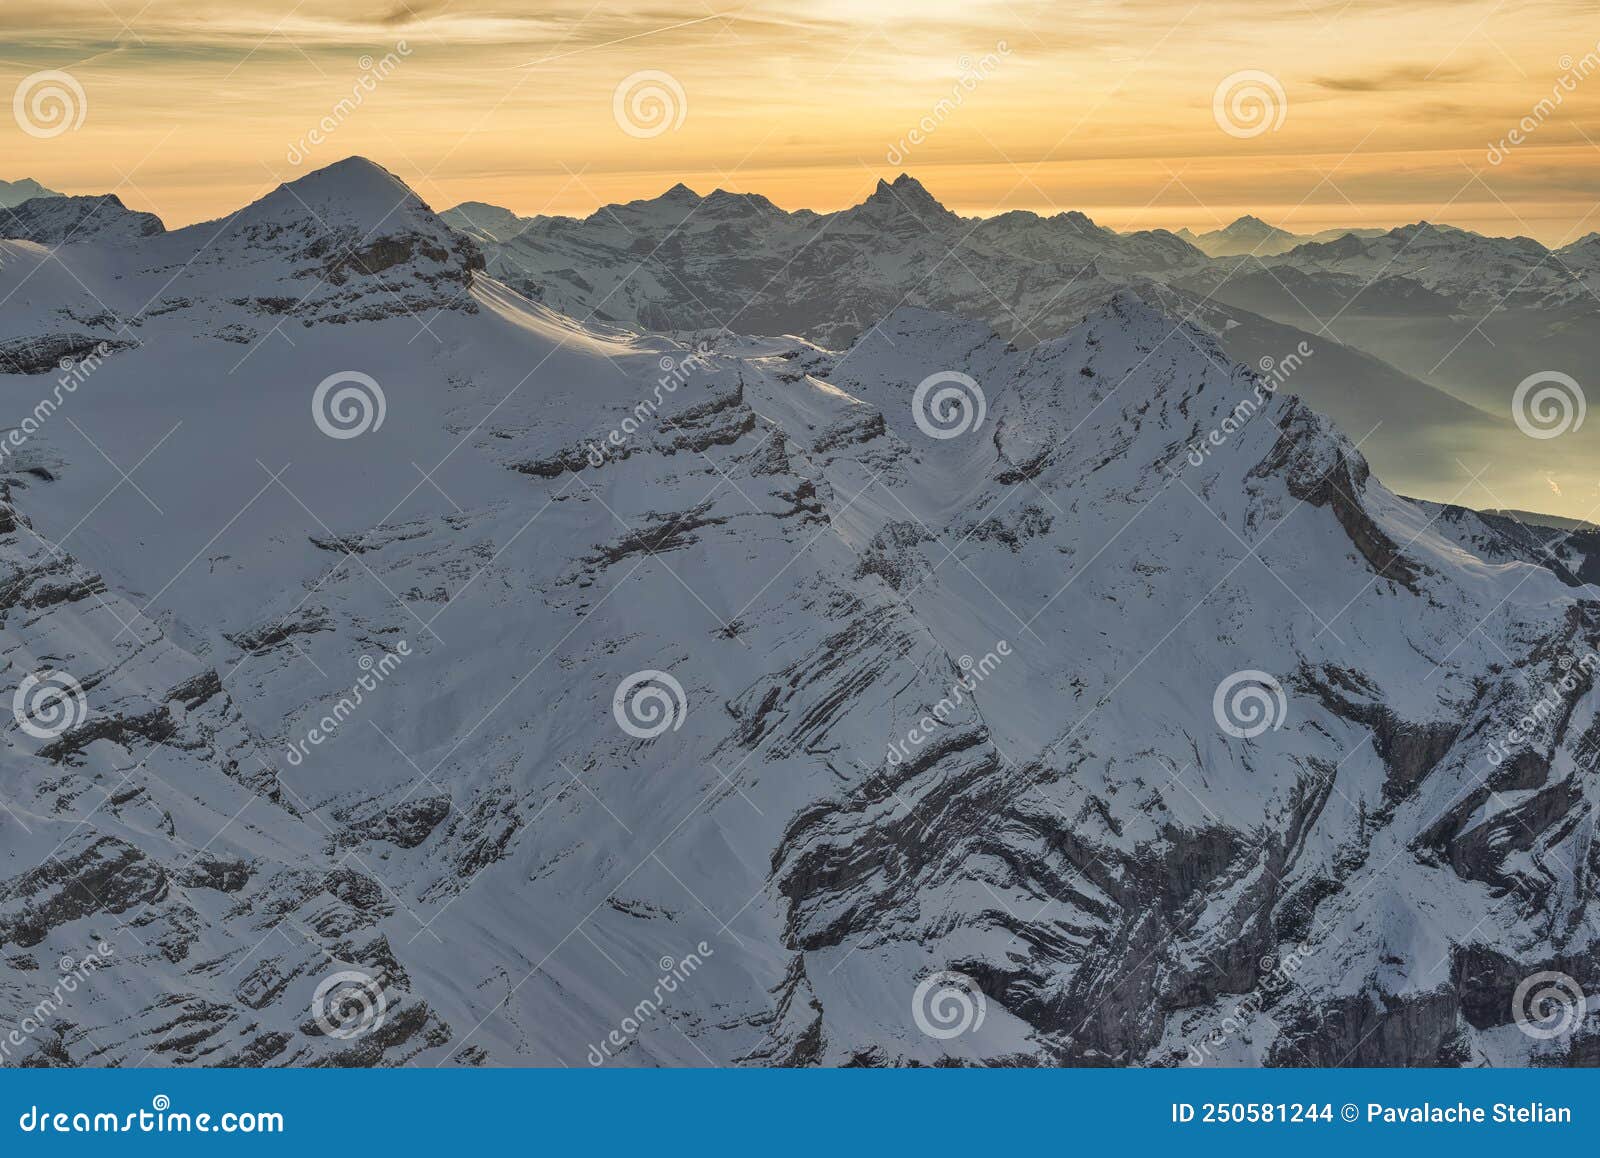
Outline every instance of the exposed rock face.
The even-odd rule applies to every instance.
[[[118,350],[129,348],[136,344],[130,340],[75,333],[54,333],[35,337],[22,337],[0,340],[0,369],[7,373],[32,375],[57,374],[69,379],[75,365],[86,359],[98,360]]]

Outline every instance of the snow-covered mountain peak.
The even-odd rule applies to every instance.
[[[1231,236],[1262,236],[1274,231],[1274,227],[1255,215],[1247,214],[1240,216],[1220,231]]]
[[[309,220],[334,230],[357,230],[363,235],[384,236],[419,226],[439,232],[439,219],[413,190],[388,170],[361,156],[351,156],[285,183],[230,217],[235,225],[244,228],[299,227]]]
[[[205,275],[208,296],[227,300],[258,313],[292,312],[302,321],[412,313],[422,309],[473,308],[466,291],[473,271],[484,267],[478,244],[445,223],[402,180],[363,157],[350,157],[284,184],[225,219],[175,231],[140,250],[153,276],[170,267]]]
[[[701,212],[714,217],[725,218],[784,216],[784,212],[766,197],[755,193],[739,193],[719,188],[706,195],[701,204]]]
[[[1076,210],[1070,210],[1057,214],[1053,219],[1085,235],[1100,238],[1115,236],[1115,231],[1099,225],[1083,212]]]
[[[162,233],[164,225],[154,214],[129,210],[115,193],[96,196],[64,196],[51,194],[32,198],[8,209],[0,209],[0,238],[29,241],[48,246],[92,242],[126,244]]]
[[[33,178],[24,178],[14,181],[0,180],[0,209],[12,207],[34,198],[45,197],[59,197],[61,194],[44,186]]]
[[[891,182],[880,178],[873,192],[860,204],[845,212],[854,220],[885,224],[907,215],[911,216],[926,227],[936,227],[944,223],[960,220],[958,216],[942,205],[918,180],[906,173],[901,173]]]
[[[440,218],[454,228],[469,235],[481,243],[490,244],[506,242],[529,226],[549,219],[542,215],[523,217],[506,208],[479,201],[468,201],[440,213]]]

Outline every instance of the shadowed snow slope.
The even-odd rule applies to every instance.
[[[9,728],[0,755],[0,992],[15,1022],[50,992],[59,959],[110,944],[109,964],[7,1059],[53,1064],[1112,1063],[1407,1064],[1594,1059],[1589,1031],[1539,1042],[1514,1028],[1512,990],[1544,967],[1600,985],[1591,944],[1594,688],[1576,656],[1600,643],[1593,591],[1500,524],[1397,499],[1332,425],[1285,393],[1238,421],[1257,378],[1133,293],[1116,294],[1065,334],[1020,351],[979,323],[902,307],[842,354],[795,339],[723,338],[708,350],[571,320],[483,273],[476,250],[386,172],[353,160],[286,186],[226,221],[116,245],[4,243],[2,341],[115,340],[56,409],[35,415],[59,373],[0,373],[11,423],[0,528],[0,647],[9,688],[46,669],[70,673],[84,691],[64,730]],[[946,969],[982,990],[986,1017],[955,1038],[926,1034],[917,983]],[[352,1038],[329,1034],[317,989],[343,970],[365,974],[378,1025]],[[1259,733],[1212,706],[1220,683],[1253,670],[1282,686]],[[669,726],[613,702],[636,672],[665,689]],[[951,370],[967,399],[967,432],[954,395],[930,409],[917,384]],[[1561,705],[1516,741],[1506,735],[1547,690]],[[728,204],[729,228],[761,229],[762,203]]]

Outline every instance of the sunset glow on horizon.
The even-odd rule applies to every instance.
[[[22,108],[30,77],[64,71],[82,88],[83,124],[48,136],[7,125],[2,179],[33,178],[62,193],[111,193],[175,226],[224,215],[285,181],[355,153],[384,164],[437,209],[474,199],[528,213],[585,215],[610,202],[655,196],[674,183],[763,194],[785,208],[836,209],[862,200],[878,180],[909,171],[957,213],[1082,211],[1111,228],[1215,229],[1248,212],[1296,232],[1430,220],[1560,244],[1599,229],[1600,91],[1600,30],[1576,2],[1516,8],[1483,2],[1243,4],[1129,0],[1062,7],[1036,3],[814,4],[801,14],[764,1],[717,10],[698,4],[558,4],[523,8],[477,0],[362,3],[331,14],[285,0],[179,4],[172,0],[21,0],[6,7],[0,82]],[[1218,121],[1219,86],[1233,74],[1266,75],[1279,88],[1278,123],[1234,134]],[[618,120],[619,85],[638,74],[665,75],[672,122],[650,133],[627,132]]]

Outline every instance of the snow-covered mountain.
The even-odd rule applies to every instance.
[[[1532,372],[1555,370],[1581,378],[1600,355],[1600,245],[1591,237],[1553,250],[1527,237],[1497,238],[1421,221],[1372,238],[1350,236],[1324,244],[1305,244],[1276,257],[1227,259],[1184,281],[1185,288],[1289,325],[1332,336],[1493,415],[1506,412],[1508,393]]]
[[[1403,280],[1465,307],[1508,301],[1514,304],[1553,304],[1550,299],[1570,300],[1584,291],[1575,279],[1592,270],[1574,271],[1566,262],[1553,260],[1550,249],[1528,237],[1497,238],[1423,221],[1366,238],[1351,233],[1330,242],[1301,244],[1277,256],[1271,264],[1278,269],[1289,269],[1314,277],[1345,278],[1355,287],[1378,278]],[[1573,255],[1583,252],[1574,246]]]
[[[548,219],[543,216],[524,217],[504,208],[477,201],[469,201],[442,212],[439,217],[447,224],[480,242],[491,243],[505,242],[530,226]]]
[[[916,179],[903,174],[891,183],[883,180],[863,203],[835,213],[787,212],[760,195],[717,191],[701,196],[680,183],[658,198],[605,207],[583,220],[561,217],[538,220],[502,244],[485,247],[490,275],[570,316],[659,330],[721,329],[759,333],[796,333],[835,347],[847,344],[898,305],[913,304],[981,318],[1000,312],[1002,331],[1029,343],[1059,332],[1134,276],[1197,271],[1209,263],[1203,253],[1164,230],[1121,235],[1072,212],[1045,218],[1023,210],[985,219],[961,217],[944,208]]]
[[[1285,253],[1303,244],[1332,242],[1346,236],[1373,237],[1381,235],[1385,231],[1378,229],[1348,228],[1334,228],[1307,235],[1297,234],[1272,225],[1253,215],[1245,215],[1226,226],[1197,235],[1186,229],[1180,231],[1179,235],[1213,258],[1250,255],[1265,257]]]
[[[1506,521],[1397,498],[1336,427],[1140,295],[1114,290],[1077,325],[1022,349],[980,322],[894,302],[847,347],[721,332],[701,348],[550,309],[578,283],[553,276],[534,302],[390,174],[357,158],[300,179],[221,222],[137,238],[0,242],[0,338],[12,348],[89,341],[72,367],[0,375],[15,430],[0,441],[0,652],[20,706],[0,752],[0,994],[24,1037],[7,1064],[1450,1064],[1596,1061],[1596,1035],[1580,1009],[1560,1036],[1525,1033],[1513,1002],[1526,978],[1554,969],[1593,992],[1594,650],[1600,639],[1596,591]],[[828,224],[839,240],[903,234],[906,261],[933,212],[900,183]],[[728,194],[694,227],[734,237],[789,236],[795,216]],[[46,1014],[40,1002],[91,951],[104,963]],[[608,225],[592,220],[548,230],[577,254]],[[650,201],[609,224],[626,232],[665,211]],[[621,277],[602,292],[642,304]]]
[[[31,199],[43,197],[58,197],[62,195],[47,188],[32,178],[25,178],[14,181],[0,180],[0,209],[11,208]]]
[[[11,240],[30,241],[49,246],[94,240],[108,242],[130,241],[152,236],[165,230],[163,223],[153,214],[128,210],[115,194],[67,197],[54,195],[26,200],[0,215],[0,237]]]
[[[1514,306],[1506,292],[1541,268],[1553,276],[1594,263],[1600,245],[1585,241],[1558,256],[1525,239],[1490,239],[1446,227],[1416,226],[1369,238],[1354,230],[1329,243],[1301,244],[1286,254],[1211,259],[1180,236],[1163,231],[1119,235],[1079,213],[962,218],[946,209],[915,179],[902,175],[858,206],[836,213],[786,212],[758,195],[716,191],[703,197],[681,184],[655,199],[605,207],[584,220],[554,218],[534,223],[500,244],[479,231],[490,274],[575,319],[670,332],[794,333],[834,349],[849,345],[895,308],[908,304],[984,320],[1022,347],[1059,334],[1127,288],[1215,334],[1229,358],[1255,366],[1294,364],[1292,389],[1356,434],[1380,473],[1399,491],[1454,502],[1482,463],[1500,463],[1487,504],[1536,507],[1551,494],[1550,476],[1588,481],[1597,444],[1594,429],[1553,442],[1530,441],[1510,420],[1510,394],[1528,374],[1547,369],[1578,375],[1600,355],[1599,297],[1573,288],[1572,297]],[[1265,222],[1245,217],[1229,228],[1235,241],[1266,245]]]

